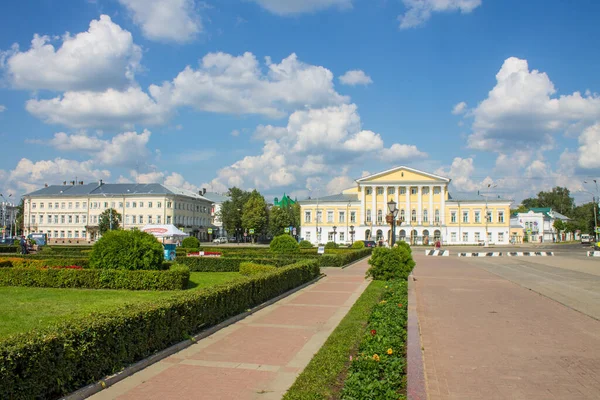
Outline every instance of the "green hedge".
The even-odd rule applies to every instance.
[[[305,260],[296,264],[254,277],[196,291],[190,291],[155,301],[125,306],[115,310],[67,322],[45,331],[36,331],[13,336],[0,343],[0,399],[38,398],[56,398],[96,381],[154,353],[187,338],[192,335],[311,280],[318,276],[320,270],[314,261]]]
[[[1,246],[0,247],[0,253],[18,253],[20,250],[21,249],[17,246],[3,245]]]
[[[291,264],[300,260],[289,258],[251,259],[245,258],[205,257],[187,257],[183,258],[178,258],[177,263],[185,265],[193,272],[235,272],[239,271],[241,263],[249,261],[260,264],[268,264],[280,267]]]
[[[0,286],[18,286],[64,288],[109,289],[144,290],[183,290],[187,288],[190,275],[189,270],[182,268],[165,271],[140,271],[118,270],[88,269],[18,268],[0,268]]]
[[[365,249],[342,253],[334,254],[324,254],[320,256],[320,263],[319,263],[321,267],[341,267],[368,256],[372,253],[372,248],[365,248]]]
[[[92,246],[44,246],[40,248],[40,253],[45,254],[68,255],[85,255],[90,253],[92,249]]]
[[[5,261],[10,262],[12,267],[40,267],[47,266],[51,267],[76,265],[85,268],[89,267],[89,259],[85,258],[69,258],[64,256],[55,258],[45,258],[14,255],[8,257],[0,257],[0,262]]]
[[[239,271],[241,275],[250,276],[267,272],[271,272],[277,268],[273,265],[258,264],[251,262],[242,262],[240,265]]]
[[[13,267],[13,265],[11,261],[9,260],[0,260],[0,268],[8,268]]]

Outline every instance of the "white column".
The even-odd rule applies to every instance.
[[[361,210],[360,221],[360,225],[365,225],[365,211],[366,193],[366,189],[365,187],[361,187],[362,192],[361,197]]]
[[[376,224],[376,220],[374,220],[376,216],[376,196],[377,196],[376,192],[376,188],[375,186],[371,186],[372,205],[371,212],[371,221],[372,225]]]
[[[432,226],[434,221],[435,223],[435,214],[433,204],[433,198],[434,186],[430,185],[428,188],[429,192],[429,202],[428,217],[429,225]]]
[[[398,209],[400,209],[399,200],[399,193],[400,187],[398,186],[396,186],[394,190],[395,190],[395,201],[397,205]]]
[[[446,186],[444,185],[443,184],[440,188],[441,202],[441,208],[440,212],[441,216],[441,224],[444,225],[445,225],[446,222],[445,221],[446,216],[445,213],[445,196]]]
[[[405,216],[406,221],[410,224],[411,220],[410,200],[410,186],[405,186],[406,205]]]
[[[418,185],[418,204],[417,219],[418,225],[422,225],[422,211],[423,213],[422,206],[422,186],[420,185]]]

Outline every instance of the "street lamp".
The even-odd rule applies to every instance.
[[[489,234],[488,233],[489,213],[488,208],[488,199],[487,197],[488,193],[482,195],[485,199],[485,219],[486,223],[485,230],[486,231],[485,236],[484,247],[488,247],[489,244],[488,241]],[[486,189],[492,189],[497,187],[497,185],[488,184]]]
[[[600,202],[600,199],[598,195],[598,185],[596,180],[594,178],[593,182],[595,183],[596,187],[596,195],[594,196],[592,192],[581,190],[578,191],[586,193],[593,195],[593,203],[594,223],[594,237],[597,243],[598,230],[597,213],[597,203]],[[584,181],[584,183],[589,183],[586,181]]]
[[[355,231],[354,230],[354,225],[350,225],[350,230],[351,240],[351,244],[353,244]]]
[[[392,234],[391,243],[391,247],[393,247],[395,243],[395,223],[396,217],[398,213],[397,204],[394,200],[390,200],[387,204],[389,213],[391,216]]]
[[[333,233],[334,239],[334,243],[336,243],[336,234],[337,226],[333,226]]]
[[[6,208],[8,201],[1,192],[0,195],[0,197],[4,199],[4,201],[2,204],[2,213],[3,219],[2,223],[3,233],[3,239],[6,239]],[[12,197],[12,193],[8,195],[9,198]]]

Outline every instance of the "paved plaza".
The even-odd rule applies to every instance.
[[[198,399],[240,399],[280,399],[326,340],[364,290],[368,284],[364,277],[368,266],[365,258],[345,269],[335,268],[322,268],[325,278],[279,301],[171,356],[156,363],[91,397],[95,400],[114,399],[133,400]]]
[[[448,399],[600,399],[600,323],[597,319],[600,308],[600,260],[589,260],[559,255],[554,257],[492,258],[469,259],[454,257],[426,257],[415,251],[417,266],[414,272],[418,317],[420,326],[428,394],[431,400]],[[574,247],[574,253],[581,252],[581,248]]]

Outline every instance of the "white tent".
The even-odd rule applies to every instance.
[[[180,230],[172,224],[167,225],[148,225],[144,226],[141,230],[151,234],[158,238],[183,237],[189,236],[188,234]]]

